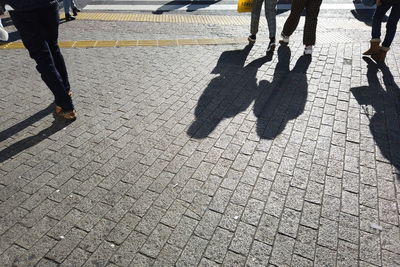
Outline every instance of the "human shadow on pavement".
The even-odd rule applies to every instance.
[[[54,109],[54,105],[53,103],[46,107],[45,109],[41,110],[22,121],[7,129],[0,132],[0,142],[1,142],[16,134],[21,131],[30,126],[34,123],[42,119],[52,112]]]
[[[195,111],[195,120],[190,126],[186,133],[191,137],[200,139],[205,138],[214,130],[223,119],[233,117],[247,109],[258,95],[259,91],[256,77],[258,69],[267,62],[272,60],[272,54],[255,60],[244,66],[247,57],[253,45],[248,44],[243,50],[224,51],[221,55],[216,66],[211,73],[220,75],[211,80],[199,99]]]
[[[11,145],[0,151],[0,163],[1,163],[21,152],[39,143],[50,136],[67,126],[70,122],[59,119],[56,118],[52,123],[52,125],[33,136],[30,136],[14,143]],[[19,123],[0,133],[1,141],[5,140],[10,136],[20,131],[38,121],[46,116],[51,113],[54,107],[51,105],[43,110],[33,115],[27,119]]]
[[[368,9],[359,8],[359,5],[362,4],[361,0],[355,0],[354,2],[353,0],[354,7],[355,8],[350,11],[352,13],[353,17],[362,22],[366,25],[368,26],[372,26],[372,18],[375,10],[374,8]],[[388,20],[387,19],[387,17],[385,15],[384,21]]]
[[[281,45],[278,49],[278,62],[275,69],[272,82],[265,81],[261,81],[259,87],[261,91],[260,95],[256,100],[254,106],[254,113],[257,118],[257,133],[260,138],[265,139],[273,139],[279,135],[285,128],[288,122],[298,117],[304,110],[308,92],[308,85],[306,73],[311,61],[311,56],[307,55],[301,56],[297,61],[293,69],[289,69],[291,54],[290,48],[286,45]]]
[[[382,63],[378,64],[367,57],[362,57],[368,64],[367,76],[368,82],[368,86],[364,86],[351,88],[351,91],[358,103],[358,104],[362,106],[369,120],[369,127],[372,135],[383,156],[399,171],[400,169],[400,88],[395,82],[392,73],[386,64]],[[382,85],[378,77],[378,71],[382,71],[384,87]],[[372,106],[375,111],[370,111],[367,106]]]
[[[216,1],[211,0],[207,0],[201,1],[202,0],[189,1],[191,0],[185,1],[179,1],[173,0],[161,6],[156,10],[151,13],[156,14],[163,14],[164,12],[168,12],[187,6],[186,12],[192,12],[202,8],[206,8],[221,1],[222,0],[214,0]]]

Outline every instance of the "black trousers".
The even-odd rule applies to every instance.
[[[71,97],[68,94],[70,87],[66,66],[58,44],[58,36],[59,20],[58,5],[56,4],[48,7],[26,11],[11,11],[10,15],[16,27],[20,34],[24,45],[28,50],[31,58],[35,60],[37,65],[36,68],[40,72],[42,79],[53,93],[55,98],[55,103],[65,111],[69,111],[74,109]]]
[[[290,14],[285,23],[283,29],[282,33],[286,36],[290,36],[294,32],[297,27],[302,13],[305,8],[306,11],[306,16],[303,34],[303,45],[315,45],[316,37],[316,32],[318,15],[320,10],[320,6],[323,0],[293,0],[292,3],[291,10]]]

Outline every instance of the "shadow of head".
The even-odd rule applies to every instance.
[[[308,55],[302,55],[297,61],[294,67],[291,72],[293,73],[297,73],[304,74],[306,73],[312,60],[312,57]]]
[[[248,44],[242,49],[238,50],[224,51],[219,58],[217,64],[211,73],[214,74],[221,74],[228,73],[235,70],[240,70],[243,68],[247,58],[250,52],[253,47],[253,44]]]

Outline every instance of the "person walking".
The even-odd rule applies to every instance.
[[[272,53],[276,46],[275,37],[276,39],[276,10],[277,0],[254,0],[251,15],[251,22],[250,31],[251,35],[248,38],[249,42],[254,43],[256,40],[256,35],[259,29],[259,25],[260,15],[263,3],[264,3],[265,14],[268,26],[270,43],[267,48],[267,53]]]
[[[30,57],[35,60],[42,79],[52,92],[55,98],[55,114],[67,120],[76,120],[76,115],[71,96],[71,91],[66,66],[58,44],[59,17],[57,0],[0,0],[0,2],[8,5],[14,10],[9,10],[10,16],[15,26],[19,32],[23,43],[29,52]]]
[[[292,2],[290,14],[285,23],[281,35],[282,39],[281,42],[285,43],[289,43],[289,38],[297,27],[300,19],[301,14],[305,8],[306,12],[306,15],[303,34],[303,44],[305,45],[304,54],[311,55],[316,41],[316,32],[318,16],[322,0],[293,0]]]
[[[0,20],[0,41],[7,41],[9,36],[7,31],[4,28],[2,24],[1,19]]]
[[[65,19],[68,21],[75,20],[75,17],[72,17],[78,15],[77,13],[81,11],[82,10],[78,9],[76,5],[74,0],[63,0],[63,4],[65,15]],[[70,9],[72,10],[73,14],[73,16],[69,13]]]
[[[372,38],[370,41],[370,48],[362,54],[364,55],[370,55],[375,61],[380,62],[384,62],[387,52],[388,52],[396,34],[397,26],[400,16],[400,0],[376,0],[376,8],[375,12],[373,16],[372,25],[372,33],[371,31]],[[380,47],[381,38],[381,28],[382,20],[386,13],[390,8],[391,10],[386,26],[386,32],[384,40]]]

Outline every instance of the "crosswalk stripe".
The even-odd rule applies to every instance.
[[[194,11],[199,10],[220,11],[232,11],[237,10],[237,4],[224,4],[220,2],[212,5],[206,4],[193,4],[163,5],[147,5],[137,4],[139,5],[131,4],[117,4],[119,5],[111,4],[103,4],[95,5],[91,4],[86,6],[83,10],[116,10],[139,11],[170,11],[174,10],[181,11]],[[364,9],[372,9],[375,7],[368,7],[361,4],[324,4],[324,2],[321,6],[321,10],[341,10]],[[277,7],[278,10],[286,10],[290,9],[290,4],[278,4]]]

